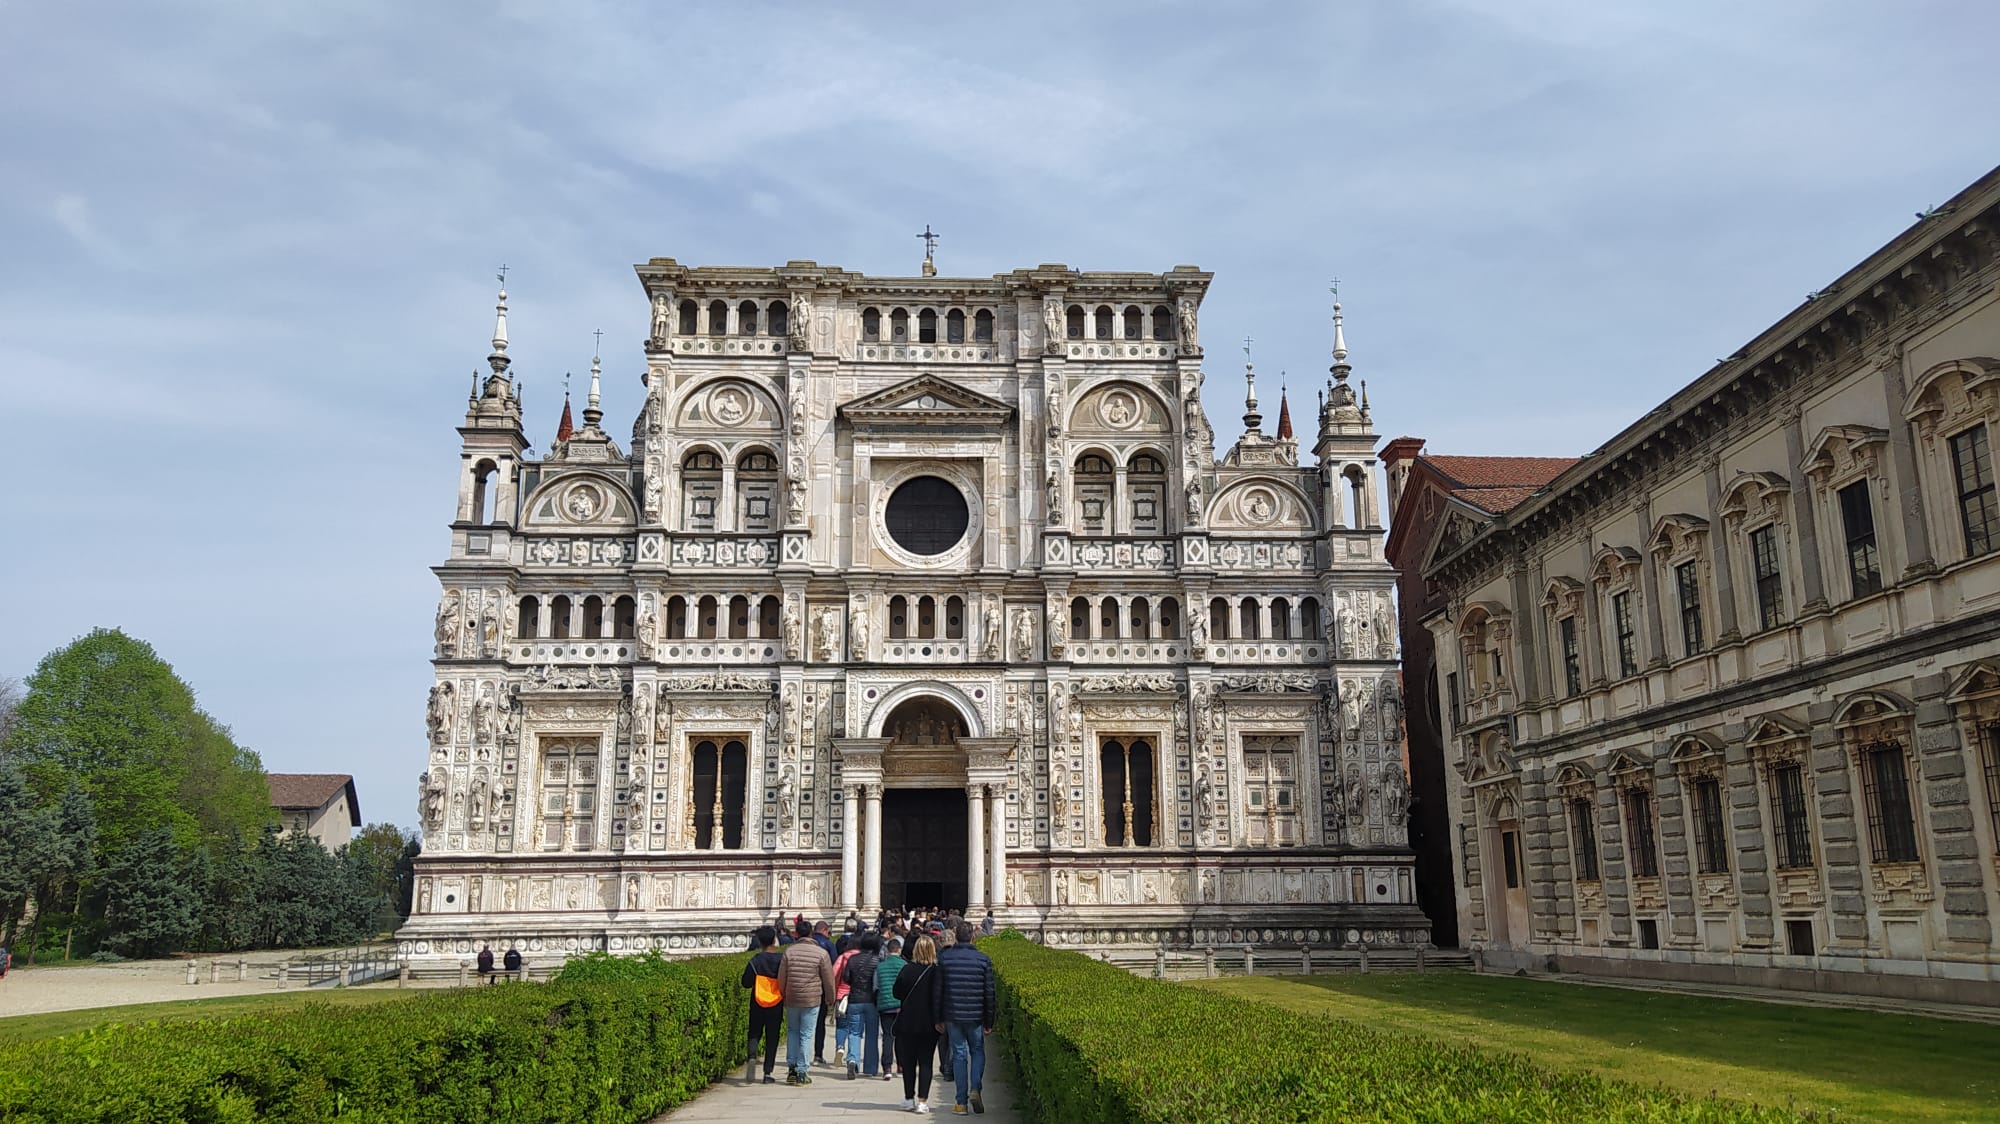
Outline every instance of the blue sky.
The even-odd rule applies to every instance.
[[[492,268],[509,263],[513,349],[539,445],[554,428],[564,370],[584,373],[601,326],[612,432],[630,430],[648,311],[629,265],[659,254],[691,264],[776,264],[799,257],[882,275],[915,272],[925,223],[942,232],[941,271],[978,276],[1056,260],[1079,268],[1160,270],[1192,262],[1218,275],[1203,315],[1210,414],[1233,440],[1244,335],[1252,336],[1267,415],[1282,370],[1307,415],[1328,361],[1327,278],[1341,276],[1349,342],[1384,436],[1422,435],[1436,452],[1554,454],[1591,449],[2000,160],[1992,56],[2000,7],[1981,2],[1624,4],[1560,0],[1259,4],[837,5],[0,3],[0,413],[16,458],[0,497],[0,576],[11,606],[0,635],[0,677],[26,675],[43,653],[100,624],[149,639],[272,770],[354,772],[366,818],[414,824],[436,563],[446,549],[464,394],[491,332]]]

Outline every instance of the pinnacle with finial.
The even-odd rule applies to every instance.
[[[504,276],[507,269],[504,265],[497,272],[502,286],[497,293],[496,312],[496,323],[492,345],[493,349],[489,356],[489,364],[496,376],[504,376],[510,364],[507,354],[508,338],[506,317],[507,313],[507,294],[504,288]]]

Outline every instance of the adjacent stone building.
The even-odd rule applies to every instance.
[[[298,774],[268,773],[266,777],[271,803],[279,814],[282,832],[310,834],[330,851],[351,842],[354,829],[363,825],[352,777],[346,774]]]
[[[2000,418],[2000,170],[1941,206],[1649,414],[1517,503],[1443,513],[1431,529],[1423,570],[1434,596],[1421,620],[1439,652],[1433,683],[1446,758],[1460,935],[1494,964],[2000,1003],[1994,920],[2000,901],[2000,516],[1992,445]]]
[[[1353,386],[1336,317],[1335,360],[1309,456],[1302,461],[1285,404],[1268,436],[1247,367],[1246,435],[1218,461],[1203,406],[1198,311],[1212,276],[1188,266],[1163,273],[1081,272],[1056,264],[980,278],[876,278],[804,261],[777,268],[691,268],[660,258],[636,267],[650,309],[644,402],[625,449],[603,427],[596,362],[580,429],[565,421],[547,455],[531,456],[507,354],[505,292],[487,375],[466,406],[456,516],[435,625],[436,669],[419,797],[425,839],[404,955],[457,957],[489,939],[545,956],[584,950],[739,948],[749,926],[779,915],[838,916],[900,904],[968,907],[1062,944],[1418,945],[1427,939],[1407,849],[1395,624],[1368,410]]]

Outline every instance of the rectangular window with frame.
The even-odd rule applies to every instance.
[[[1715,776],[1696,777],[1693,786],[1693,791],[1699,871],[1705,874],[1723,874],[1729,871],[1728,843],[1724,818],[1721,784]]]
[[[1582,694],[1582,681],[1576,617],[1568,616],[1559,621],[1566,695],[1572,697]]]
[[[1868,480],[1863,479],[1841,488],[1837,494],[1845,536],[1846,554],[1853,595],[1858,598],[1871,595],[1882,590],[1882,576]]]
[[[2000,723],[1990,723],[1982,728],[1983,752],[1983,775],[1995,839],[2000,841]]]
[[[1625,678],[1635,675],[1638,669],[1636,657],[1636,635],[1631,606],[1631,594],[1629,590],[1612,595],[1611,604],[1616,636],[1617,653],[1620,677]]]
[[[1458,673],[1449,671],[1445,676],[1450,718],[1455,726],[1462,722],[1461,700]]]
[[[1597,845],[1591,800],[1585,797],[1576,797],[1568,801],[1570,816],[1575,877],[1578,882],[1596,882],[1600,880]]]
[[[1502,831],[1501,836],[1501,843],[1504,854],[1504,866],[1505,884],[1508,889],[1516,889],[1520,887],[1520,865],[1517,833],[1512,831]]]
[[[1782,623],[1784,615],[1784,601],[1781,566],[1779,558],[1776,525],[1767,525],[1751,532],[1750,539],[1760,630],[1770,630]]]
[[[1703,626],[1698,565],[1694,560],[1676,566],[1675,576],[1680,608],[1680,621],[1683,635],[1684,655],[1691,656],[1704,651],[1705,641]]]
[[[1634,877],[1645,878],[1658,877],[1658,856],[1655,835],[1652,794],[1645,788],[1628,789],[1625,798],[1628,826],[1630,859]]]
[[[1919,856],[1905,754],[1901,746],[1891,743],[1879,743],[1863,749],[1861,758],[1873,861],[1880,863],[1918,862]]]
[[[1769,773],[1777,865],[1779,869],[1803,869],[1813,865],[1813,847],[1803,765],[1788,762],[1773,767]]]
[[[1995,478],[1991,468],[1986,427],[1982,424],[1950,437],[1955,486],[1968,557],[1978,557],[1993,551],[1996,537],[2000,537],[2000,510],[1996,510]]]

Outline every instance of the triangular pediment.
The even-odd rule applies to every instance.
[[[926,374],[851,400],[840,407],[840,414],[854,424],[866,426],[896,425],[994,426],[1006,422],[1013,412],[1013,406],[940,377]]]

